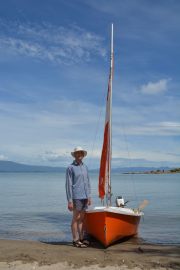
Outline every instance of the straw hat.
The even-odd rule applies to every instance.
[[[74,158],[74,153],[79,151],[83,151],[84,155],[84,157],[87,155],[87,151],[82,148],[83,147],[77,146],[79,147],[75,147],[73,152],[71,152],[71,154]]]

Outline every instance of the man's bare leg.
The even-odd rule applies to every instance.
[[[80,217],[80,211],[77,211],[75,208],[73,211],[73,216],[71,225],[71,229],[72,233],[73,241],[77,241],[78,240],[80,236],[79,235],[78,228],[78,224]]]
[[[77,224],[79,236],[79,240],[80,238],[82,240],[84,237],[84,221],[85,211],[80,211],[79,214],[79,218]]]

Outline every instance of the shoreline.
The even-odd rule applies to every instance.
[[[175,172],[165,171],[164,172],[160,171],[146,171],[142,172],[125,172],[122,174],[157,174],[155,175],[159,174],[157,175],[162,174],[180,174],[180,171]]]
[[[92,246],[85,248],[76,248],[72,246],[72,243],[68,242],[42,242],[26,240],[12,240],[0,239],[0,269],[9,269],[12,265],[15,269],[39,269],[43,270],[48,269],[67,269],[78,268],[101,269],[102,267],[110,269],[121,269],[180,269],[180,245],[164,245],[144,243],[143,241],[134,241],[133,239],[115,244],[105,249],[101,245],[96,242],[92,242]]]

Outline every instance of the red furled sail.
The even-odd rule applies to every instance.
[[[111,40],[111,55],[110,72],[108,86],[107,98],[106,105],[106,116],[105,120],[104,137],[103,146],[102,150],[100,166],[99,177],[99,197],[103,200],[106,193],[110,199],[111,195],[111,156],[112,148],[111,137],[112,139],[111,130],[111,117],[112,97],[112,88],[113,58],[113,25],[112,23]]]

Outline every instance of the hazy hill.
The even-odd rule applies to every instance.
[[[65,168],[59,167],[41,166],[32,165],[22,164],[11,161],[0,161],[0,172],[65,172]]]
[[[43,166],[31,165],[24,164],[18,163],[11,161],[0,161],[0,172],[65,172],[66,168],[60,167]],[[111,170],[115,173],[122,173],[137,172],[154,171],[158,169],[161,170],[167,170],[170,168],[168,167],[125,167],[120,167],[118,168],[114,168]],[[94,169],[89,171],[93,172],[97,172],[96,173],[100,170],[98,169]]]

